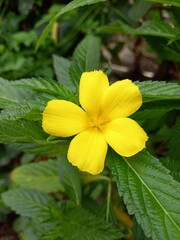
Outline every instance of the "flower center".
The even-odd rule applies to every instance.
[[[105,121],[103,121],[105,120],[99,117],[101,116],[94,118],[89,119],[91,120],[92,127],[97,129],[100,130],[101,130],[101,128]]]

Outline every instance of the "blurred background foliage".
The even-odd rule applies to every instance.
[[[113,0],[72,10],[65,14],[53,24],[51,32],[35,54],[34,47],[42,31],[48,23],[51,18],[61,10],[69,1],[55,1],[31,0],[27,1],[19,0],[12,1],[2,0],[0,4],[0,52],[1,56],[0,61],[0,75],[8,79],[15,79],[33,76],[54,77],[52,54],[62,55],[65,57],[71,57],[74,48],[86,33],[91,33],[101,36],[102,44],[102,57],[101,62],[106,66],[110,59],[112,62],[112,70],[119,78],[144,79],[179,79],[179,65],[176,63],[180,61],[179,48],[180,48],[179,39],[173,39],[175,32],[171,29],[164,28],[166,34],[163,35],[163,27],[162,23],[167,23],[174,28],[180,21],[178,12],[179,8],[175,6],[165,5],[152,2],[146,2],[139,0],[134,1],[120,0]],[[148,20],[154,21],[154,32],[152,31],[152,25],[150,24],[149,34],[143,32],[143,29],[139,29],[139,33],[132,34],[132,30],[143,24],[149,24]],[[160,21],[159,26],[156,24]],[[156,32],[159,31],[159,36]],[[129,29],[126,29],[128,25]]]
[[[178,1],[173,1],[174,5],[164,4],[160,1],[124,0],[111,0],[74,9],[63,15],[53,23],[52,28],[45,40],[41,44],[40,48],[35,53],[35,46],[43,30],[54,16],[71,1],[64,0],[0,0],[0,76],[5,79],[14,80],[22,78],[39,77],[58,80],[58,61],[63,61],[58,56],[71,60],[76,47],[88,33],[100,38],[101,44],[100,68],[111,74],[111,81],[126,78],[134,80],[166,80],[170,82],[177,82],[180,78],[180,33],[179,26],[180,18]],[[133,116],[143,127],[148,132],[149,138],[148,147],[150,152],[161,158],[162,163],[168,168],[175,179],[179,182],[178,162],[172,160],[179,160],[179,121],[178,110],[173,110],[176,103],[171,100],[164,108],[160,101],[156,101],[153,107],[147,102],[138,114]],[[35,144],[25,143],[21,148],[21,144],[0,144],[0,165],[1,169],[0,182],[0,193],[15,186],[9,179],[9,173],[18,166],[33,162],[37,163],[47,161],[48,157],[41,156],[43,148],[49,153],[55,156],[59,154],[59,142],[54,142],[49,145],[39,146]],[[85,178],[82,173],[81,179],[83,183],[82,199],[84,207],[97,215],[102,217],[106,214],[107,186],[110,186],[108,173],[105,169],[105,177],[94,180]],[[17,216],[6,206],[0,197],[0,222],[4,222],[0,227],[0,236],[8,236],[12,239],[19,239],[14,230],[25,237],[21,239],[34,239],[38,231],[36,224],[27,218]],[[112,207],[108,209],[111,222],[124,233],[127,239],[148,239],[144,234],[139,224],[129,216],[122,199],[118,196],[116,187],[112,184]],[[49,192],[61,189],[62,193],[53,193],[53,198],[60,200],[69,198],[55,180],[50,187]],[[14,91],[17,99],[21,102],[28,94],[30,100],[32,92],[29,89],[23,93]],[[13,173],[21,177],[20,182],[28,186],[28,181],[24,183],[22,179],[27,175],[24,169]],[[33,120],[39,120],[40,111],[45,107],[38,104],[38,111],[32,112]],[[43,92],[41,97],[39,91],[33,93],[40,96],[38,100],[48,100]],[[70,62],[63,60],[65,67],[69,67]],[[45,88],[47,92],[49,85],[53,92],[53,87],[50,82]],[[67,142],[63,147],[63,155],[67,150]],[[52,172],[58,177],[58,173],[53,170],[57,167],[53,166]],[[10,86],[6,85],[6,89],[10,90]],[[28,149],[29,153],[21,152]],[[45,189],[48,184],[43,182]],[[34,171],[32,166],[32,180]],[[11,90],[7,94],[11,96]],[[162,88],[167,86],[163,83]],[[24,81],[24,86],[28,83]]]

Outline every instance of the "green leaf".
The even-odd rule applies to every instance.
[[[0,118],[0,119],[4,119],[13,120],[21,119],[36,120],[34,121],[41,120],[42,118],[42,113],[46,105],[46,103],[41,101],[36,101],[32,100],[34,101],[23,101],[23,104],[13,104],[9,105],[9,107],[1,111]]]
[[[134,240],[151,240],[151,239],[146,237],[143,230],[142,230],[141,226],[137,223],[136,218],[133,218],[133,230]]]
[[[73,166],[69,163],[66,157],[59,157],[58,160],[58,169],[60,178],[62,183],[70,197],[77,205],[79,205],[81,201],[81,186],[79,174],[78,169]]]
[[[46,220],[49,215],[49,208],[53,201],[53,200],[50,196],[45,193],[32,189],[17,188],[3,193],[2,196],[3,200],[7,206],[8,206],[18,214],[25,216],[30,217],[40,222]]]
[[[152,237],[152,239],[165,239],[170,240],[179,239],[180,230],[179,225],[180,227],[180,184],[174,180],[167,169],[161,165],[161,163],[155,157],[151,156],[148,152],[144,151],[141,152],[132,157],[126,158],[120,156],[110,150],[108,157],[108,164],[112,172],[114,179],[117,183],[119,195],[123,197],[128,210],[130,214],[134,214],[138,222],[142,227],[147,237]]]
[[[21,187],[35,189],[45,192],[50,193],[50,192],[63,191],[64,189],[60,181],[60,179],[58,173],[58,169],[57,160],[47,160],[49,161],[44,161],[37,163],[32,163],[24,165],[21,166],[12,171],[11,175],[11,179],[17,184]]]
[[[53,55],[53,64],[55,72],[58,82],[64,86],[71,91],[75,91],[75,89],[76,89],[71,80],[69,74],[69,69],[71,65],[71,62],[65,58],[57,56],[58,55]]]
[[[169,24],[162,22],[164,21],[154,20],[148,20],[143,22],[142,25],[136,28],[134,28],[118,20],[116,20],[116,21],[109,24],[110,25],[100,27],[97,31],[98,32],[103,33],[101,32],[110,33],[127,33],[133,35],[153,36],[170,39],[175,39],[180,33],[180,29],[176,28],[172,28]],[[157,40],[156,43],[157,45]],[[159,45],[159,40],[158,43]]]
[[[141,82],[134,82],[139,88],[143,96],[143,102],[147,102],[157,100],[171,100],[175,99],[180,100],[180,84],[176,83],[168,83],[164,81],[145,81]]]
[[[69,72],[72,80],[77,89],[78,89],[79,85],[79,81],[82,73],[88,71],[93,71],[97,69],[99,65],[100,53],[100,42],[99,38],[91,35],[87,35],[80,43],[75,50],[73,55],[71,67],[70,66]]]
[[[66,208],[63,213],[64,215],[64,220],[62,223],[62,225],[58,226],[54,229],[48,233],[48,232],[40,239],[43,240],[47,240],[51,239],[53,240],[52,236],[56,236],[58,238],[54,238],[54,239],[73,240],[77,240],[81,239],[88,240],[117,240],[121,238],[122,238],[123,234],[116,227],[109,223],[107,223],[103,220],[94,216],[94,215],[87,211],[79,207],[72,207],[70,208]]]
[[[29,99],[30,98],[32,94],[29,90],[25,89],[20,89],[14,85],[18,81],[9,81],[5,79],[1,78],[0,79],[0,108],[4,108],[9,106],[10,104],[15,103],[21,102],[22,100],[27,99],[27,95]]]
[[[46,141],[42,143],[13,143],[13,146],[17,148],[18,150],[30,153],[34,153],[41,156],[46,156],[51,157],[62,156],[67,155],[68,145],[69,147],[69,141],[64,140],[60,140],[57,142],[48,142]]]
[[[41,143],[45,141],[48,135],[43,131],[40,123],[38,122],[31,121],[27,120],[19,120],[13,121],[15,120],[1,119],[0,117],[0,143],[21,142]]]
[[[178,0],[145,0],[147,1],[154,2],[158,3],[167,4],[174,6],[180,7],[180,1]]]
[[[39,79],[33,78],[29,79],[23,79],[19,80],[16,82],[16,86],[28,89],[30,89],[37,92],[50,94],[51,95],[55,98],[63,99],[68,100],[74,99],[74,94],[72,93],[67,89],[63,86],[61,85],[57,82],[53,80],[45,79],[37,78]]]
[[[160,160],[163,165],[168,169],[169,169],[172,176],[173,176],[176,181],[180,182],[180,170],[179,159],[177,160],[173,159],[169,157],[164,157],[166,158],[161,158]]]
[[[51,29],[53,24],[55,23],[60,16],[66,13],[79,7],[85,6],[88,5],[95,4],[100,2],[104,2],[108,0],[75,0],[73,1],[72,1],[59,11],[51,20],[47,26],[43,31],[41,35],[36,44],[35,50],[36,52],[44,40]]]
[[[130,18],[131,19],[134,21],[138,21],[139,19],[145,15],[145,14],[150,8],[153,4],[154,3],[147,2],[143,0],[136,0],[130,9],[128,13],[128,15]]]
[[[180,120],[177,120],[176,124],[173,127],[171,131],[171,136],[169,146],[169,154],[171,158],[179,162],[180,158]]]
[[[169,44],[168,43],[167,39],[163,38],[158,38],[147,36],[146,35],[146,40],[152,49],[158,54],[161,59],[164,59],[177,62],[180,62],[180,40],[178,40]],[[158,45],[157,43],[158,41]]]

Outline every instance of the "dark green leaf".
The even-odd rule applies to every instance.
[[[67,12],[77,8],[80,7],[92,4],[97,4],[95,3],[104,2],[108,0],[75,0],[73,1],[72,1],[59,11],[51,20],[48,25],[43,31],[39,39],[36,44],[35,50],[36,52],[44,40],[51,29],[53,24],[55,23],[60,16]]]
[[[174,126],[171,131],[171,136],[169,146],[169,154],[171,158],[179,162],[180,158],[180,120],[177,120],[176,124]]]
[[[58,55],[53,55],[53,64],[55,72],[58,82],[64,86],[71,91],[75,91],[75,87],[72,82],[69,75],[69,69],[71,65],[71,62],[65,58],[57,56]]]
[[[13,143],[13,146],[17,148],[20,151],[22,151],[30,153],[34,153],[38,155],[45,156],[53,157],[60,156],[65,156],[67,153],[68,148],[69,144],[69,141],[63,140],[56,142],[48,142],[46,141],[42,143],[36,144],[38,143]]]
[[[70,197],[77,205],[79,205],[81,201],[81,186],[79,174],[77,168],[76,168],[69,163],[66,157],[59,157],[58,160],[58,169],[60,178],[62,183]]]
[[[137,21],[142,17],[145,15],[145,14],[150,8],[153,4],[154,3],[147,2],[143,0],[136,0],[130,9],[128,13],[128,15],[133,21]]]
[[[12,171],[11,176],[12,180],[21,187],[35,189],[45,192],[49,193],[50,192],[55,192],[60,190],[63,191],[64,189],[60,181],[60,179],[58,173],[58,167],[57,160],[47,160],[49,161],[44,161],[37,163],[32,163],[24,165],[21,166]]]
[[[10,190],[2,194],[2,197],[6,205],[8,206],[17,213],[23,216],[25,216],[33,218],[41,222],[47,218],[49,214],[49,208],[52,202],[53,202],[52,198],[48,195],[42,192],[33,189],[15,188],[17,189]]]
[[[45,234],[41,239],[42,240],[46,240],[53,239],[51,236],[55,236],[58,237],[54,239],[72,240],[117,240],[121,238],[122,238],[123,234],[115,227],[111,224],[107,224],[104,220],[101,219],[96,217],[89,212],[79,207],[72,207],[74,208],[69,208],[65,209],[64,214],[64,220],[62,224],[63,225],[58,226],[53,230],[50,232]]]
[[[88,71],[93,71],[97,69],[99,65],[100,53],[100,42],[99,38],[96,37],[91,35],[88,35],[83,39],[77,47],[74,52],[71,66],[69,70],[70,75],[73,82],[77,89],[78,89],[79,83],[80,78],[82,73]]]
[[[172,5],[175,6],[180,7],[180,1],[178,0],[145,0],[147,1],[159,3]]]
[[[126,33],[134,35],[153,36],[170,39],[173,39],[180,35],[180,29],[174,28],[173,28],[168,24],[158,20],[148,20],[143,22],[142,25],[136,28],[134,28],[118,20],[116,20],[108,25],[100,27],[97,31],[99,32],[112,33]],[[158,45],[160,41],[158,39]],[[157,45],[157,40],[156,43]]]
[[[43,143],[46,139],[48,135],[43,131],[40,123],[38,122],[31,121],[27,120],[15,120],[17,121],[5,119],[0,119],[0,142],[4,143],[17,142]]]
[[[132,157],[126,158],[120,156],[111,150],[109,151],[108,158],[108,163],[113,175],[114,179],[117,183],[119,195],[122,196],[130,214],[134,214],[138,222],[142,227],[147,237],[152,237],[152,239],[162,239],[173,240],[179,238],[180,230],[180,184],[173,179],[169,174],[169,171],[164,167],[161,164],[155,157],[151,156],[148,152],[144,151],[141,152]]]
[[[168,169],[169,169],[171,174],[174,178],[176,181],[180,182],[180,168],[179,159],[177,160],[175,160],[169,157],[165,157],[165,158],[160,159],[162,164]]]

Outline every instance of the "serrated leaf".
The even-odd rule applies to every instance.
[[[139,88],[143,96],[143,102],[145,102],[157,100],[161,100],[176,99],[180,100],[180,84],[176,83],[168,83],[164,81],[153,81],[149,80],[151,81],[135,82],[134,82]]]
[[[40,143],[38,144],[45,142],[48,135],[43,131],[40,123],[28,120],[22,120],[24,119],[13,121],[15,120],[1,119],[0,117],[0,142],[2,143],[19,142],[23,142]]]
[[[23,88],[30,89],[37,92],[50,94],[51,95],[55,97],[60,99],[69,100],[74,99],[74,94],[64,87],[57,82],[53,80],[48,79],[44,79],[38,78],[39,79],[33,78],[29,79],[24,79],[18,80],[15,85]]]
[[[2,110],[0,115],[0,119],[4,119],[13,120],[21,119],[36,120],[34,121],[41,120],[42,118],[42,113],[46,105],[46,102],[40,101],[25,101],[21,104],[13,104],[9,105],[9,107],[4,110]]]
[[[180,7],[180,1],[178,0],[145,0],[147,1],[154,2],[158,3],[167,4],[174,6]]]
[[[158,101],[144,102],[142,106],[139,111],[134,113],[132,116],[132,118],[133,118],[140,121],[145,121],[148,119],[156,119],[164,115],[168,112],[175,109],[180,109],[180,107],[179,100],[160,100]]]
[[[177,161],[179,161],[180,159],[180,120],[177,120],[176,124],[173,127],[171,131],[171,136],[169,146],[169,154],[171,158]]]
[[[11,175],[10,175],[12,180],[21,187],[35,189],[48,193],[53,192],[59,191],[59,190],[63,192],[64,188],[61,183],[60,180],[58,173],[58,167],[57,160],[47,160],[49,161],[44,161],[37,163],[32,163],[24,165],[21,166],[12,171]]]
[[[0,108],[4,108],[9,106],[10,104],[15,103],[21,102],[23,100],[27,98],[28,95],[30,99],[32,93],[29,90],[25,89],[20,89],[15,86],[15,83],[18,81],[9,81],[5,79],[1,78],[0,79]]]
[[[57,142],[48,142],[46,141],[42,143],[13,143],[13,147],[14,145],[18,150],[30,153],[34,153],[41,156],[46,156],[50,157],[63,156],[67,155],[68,145],[69,147],[69,141],[63,140],[61,140]]]
[[[50,196],[45,193],[38,191],[34,189],[17,188],[3,193],[2,196],[3,200],[7,206],[8,206],[18,214],[25,216],[30,217],[41,222],[45,220],[49,215],[49,207],[53,201],[53,200]]]
[[[71,91],[75,91],[76,88],[75,87],[73,83],[70,78],[69,73],[69,69],[71,65],[71,62],[67,59],[62,57],[56,56],[58,55],[53,55],[53,64],[56,76],[57,79],[59,83],[65,86],[65,87]]]
[[[165,239],[170,240],[179,239],[180,229],[180,184],[173,179],[169,174],[169,171],[164,167],[161,164],[158,160],[147,152],[143,151],[130,158],[124,158],[112,151],[110,151],[108,157],[108,163],[113,175],[114,179],[117,183],[119,195],[122,196],[130,214],[134,214],[138,222],[142,227],[147,237],[152,237],[152,239]]]
[[[58,238],[56,239],[71,240],[117,240],[121,238],[122,238],[123,234],[116,227],[109,223],[109,224],[105,222],[105,221],[101,219],[96,217],[89,212],[79,207],[74,207],[69,209],[65,209],[64,214],[64,220],[61,225],[57,227],[50,232],[45,234],[41,239],[42,240],[53,239],[51,238],[47,238],[46,236],[50,237],[52,234]]]
[[[93,71],[97,69],[98,69],[100,56],[100,42],[99,38],[91,35],[87,35],[80,43],[75,50],[73,55],[72,62],[71,66],[69,70],[69,73],[73,82],[77,89],[78,89],[79,83],[80,78],[82,73],[88,71]]]
[[[85,6],[88,5],[95,4],[100,2],[104,2],[108,0],[76,0],[72,1],[59,11],[51,20],[47,26],[43,31],[41,35],[36,44],[35,50],[36,52],[44,40],[51,29],[53,24],[54,24],[61,15],[79,7]]]
[[[146,237],[144,233],[144,232],[141,227],[137,222],[135,218],[133,218],[133,230],[134,240],[151,240],[151,239]]]
[[[169,169],[172,176],[173,176],[176,181],[180,182],[180,170],[179,159],[177,160],[173,159],[169,157],[164,157],[166,158],[161,158],[160,160],[163,165],[168,169]]]
[[[58,160],[58,170],[61,181],[67,192],[72,200],[78,205],[80,204],[81,200],[81,186],[79,174],[77,168],[76,168],[69,163],[66,157],[59,157]]]

